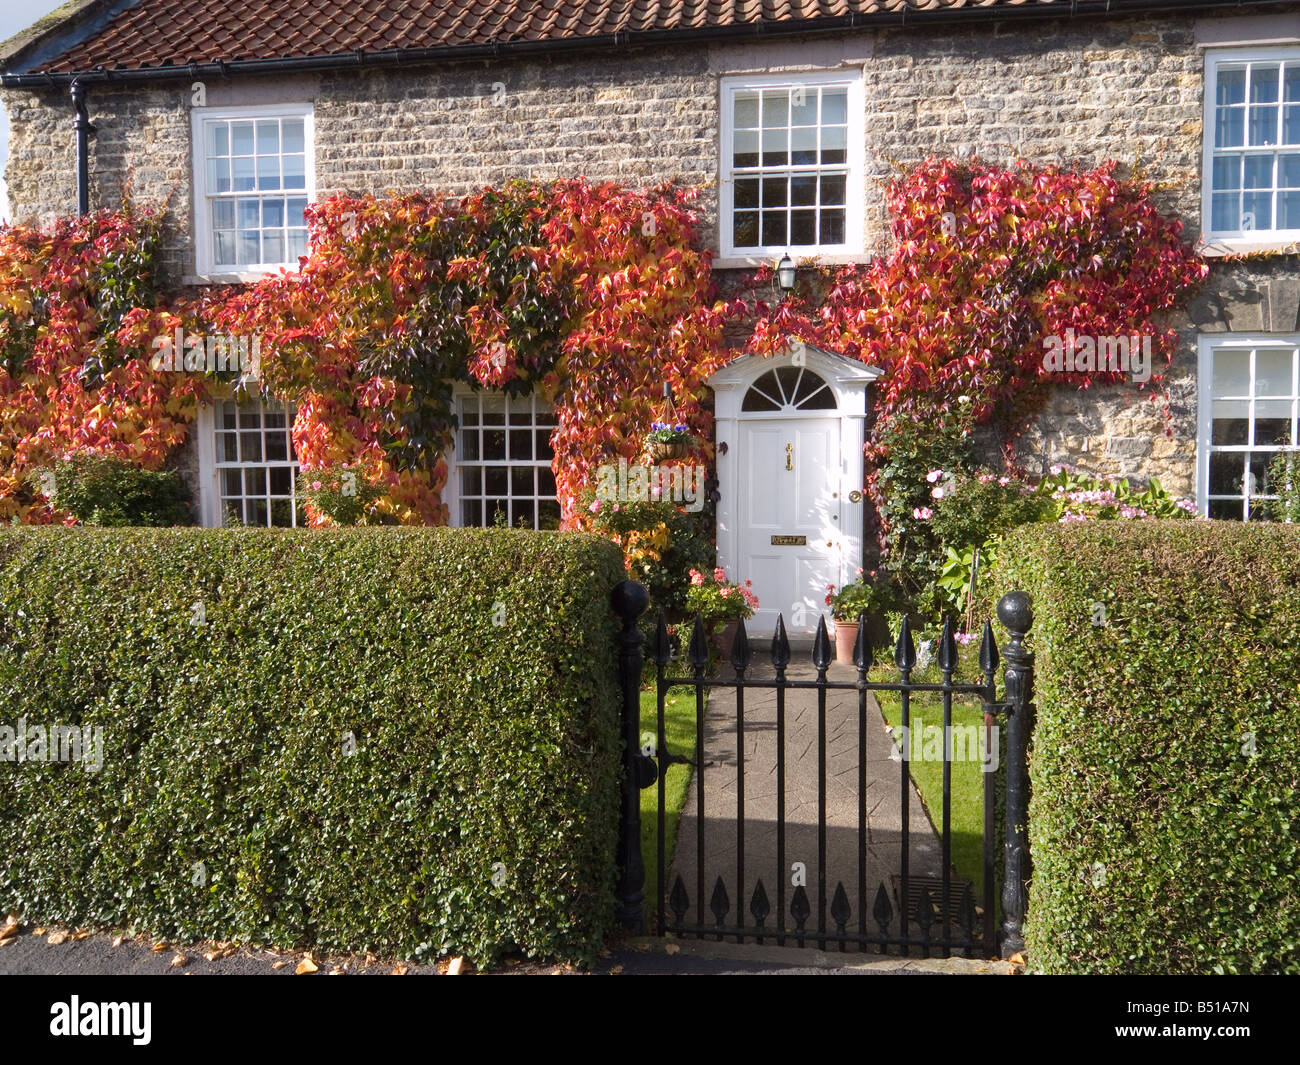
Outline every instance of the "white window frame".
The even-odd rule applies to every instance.
[[[265,118],[304,119],[305,190],[291,190],[293,195],[305,195],[309,205],[316,199],[315,177],[314,104],[305,102],[232,107],[193,107],[191,113],[193,212],[196,273],[201,277],[214,277],[235,280],[253,279],[283,268],[297,269],[297,262],[267,263],[236,267],[216,266],[213,232],[208,202],[205,122],[214,121]],[[248,194],[264,196],[260,190]]]
[[[1227,231],[1214,231],[1212,209],[1214,145],[1217,114],[1217,83],[1219,68],[1247,62],[1300,62],[1300,45],[1250,48],[1214,48],[1206,50],[1203,92],[1203,146],[1201,184],[1201,226],[1203,250],[1210,254],[1281,249],[1300,241],[1300,228],[1286,230],[1262,229]],[[1247,112],[1247,140],[1249,136],[1249,116]],[[1279,107],[1286,106],[1283,100],[1279,100]],[[1275,153],[1279,146],[1272,146]]]
[[[767,261],[787,254],[796,259],[807,257],[850,258],[864,255],[865,131],[865,97],[862,68],[794,74],[730,76],[720,78],[719,211],[719,238],[720,260],[742,260]],[[843,85],[848,89],[845,243],[832,245],[763,246],[737,248],[733,242],[734,178],[733,163],[734,131],[734,99],[737,92],[784,87],[794,88],[801,86]],[[792,172],[805,169],[794,165],[780,169]]]
[[[289,462],[233,463],[218,462],[216,443],[217,423],[216,415],[218,406],[226,400],[239,403],[260,402],[265,408],[266,402],[262,397],[231,397],[200,406],[193,428],[197,435],[197,450],[199,481],[200,524],[205,527],[215,528],[224,526],[224,519],[220,478],[223,470],[239,466],[293,465],[291,484],[292,502],[296,509],[296,477],[301,467],[295,457]],[[291,433],[293,417],[292,404],[284,404],[289,415],[288,426]],[[289,448],[292,457],[292,441],[290,437]]]
[[[1282,448],[1262,448],[1249,443],[1245,445],[1212,445],[1213,408],[1213,361],[1215,353],[1222,349],[1239,349],[1297,351],[1300,347],[1300,335],[1222,333],[1203,335],[1198,340],[1198,423],[1197,446],[1197,504],[1199,514],[1209,516],[1210,457],[1212,453],[1277,451]],[[1293,354],[1292,442],[1294,447],[1300,427],[1296,423],[1300,407],[1300,399],[1294,398],[1300,386],[1300,354]],[[1250,426],[1254,424],[1254,404],[1260,397],[1255,396],[1255,358],[1251,358],[1248,386]],[[1243,486],[1242,521],[1246,518],[1246,493]],[[1248,431],[1248,439],[1253,438],[1253,428]]]
[[[453,402],[458,422],[452,447],[443,455],[447,466],[447,477],[442,495],[443,501],[448,507],[448,524],[453,527],[464,527],[461,512],[462,501],[460,472],[462,466],[483,464],[483,460],[460,461],[457,451],[460,441],[460,419],[463,403],[467,400],[475,400],[479,397],[497,397],[505,394],[495,390],[477,390],[458,383],[453,389]],[[505,397],[508,403],[530,401],[536,404],[545,404],[535,391],[527,397]],[[503,461],[491,460],[490,465],[540,465],[540,460],[514,462],[508,459]],[[534,499],[539,501],[547,497],[535,495]],[[534,520],[536,526],[536,512]]]

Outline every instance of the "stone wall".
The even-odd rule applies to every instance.
[[[521,175],[545,178],[579,175],[641,185],[670,179],[705,187],[700,203],[705,241],[716,247],[720,73],[865,66],[867,163],[865,235],[869,249],[887,246],[884,185],[896,169],[933,155],[1094,165],[1108,158],[1145,166],[1160,186],[1160,202],[1183,217],[1190,237],[1199,232],[1203,62],[1192,17],[1150,18],[1049,20],[870,32],[837,37],[602,53],[379,70],[358,69],[296,78],[260,78],[207,84],[208,105],[311,100],[315,105],[317,194],[423,189],[459,193]],[[1169,384],[1170,418],[1130,387],[1058,392],[1020,441],[1020,456],[1031,465],[1068,461],[1100,473],[1159,478],[1176,491],[1191,493],[1196,443],[1196,332],[1297,329],[1294,257],[1260,263],[1220,265],[1192,311],[1170,322],[1183,339]],[[194,270],[190,237],[190,86],[187,80],[150,87],[93,86],[88,100],[98,135],[92,143],[93,202],[111,206],[128,184],[140,202],[169,200],[175,222],[166,245],[165,266],[174,281]],[[33,220],[73,210],[72,108],[65,92],[5,91],[13,132],[7,176],[15,219]],[[741,290],[748,273],[728,268],[719,275],[724,292]]]

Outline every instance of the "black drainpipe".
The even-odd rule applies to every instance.
[[[89,213],[88,139],[96,132],[89,119],[86,103],[86,88],[79,79],[72,82],[70,92],[76,113],[75,123],[76,139],[76,175],[78,215],[83,217]]]

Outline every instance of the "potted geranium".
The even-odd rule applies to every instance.
[[[687,425],[656,421],[652,423],[651,432],[646,435],[646,443],[651,459],[655,462],[662,462],[669,459],[679,459],[686,456],[693,442],[693,437]]]
[[[893,604],[892,589],[887,581],[877,579],[877,571],[873,570],[863,580],[863,570],[859,567],[857,574],[859,579],[844,586],[837,591],[834,585],[828,585],[825,601],[831,608],[834,625],[837,663],[853,665],[853,651],[858,635],[859,619],[865,615],[869,645],[873,647],[889,642],[886,612]]]
[[[740,584],[729,582],[723,569],[716,568],[710,577],[694,569],[690,570],[690,585],[686,598],[687,611],[691,614],[698,614],[714,641],[719,655],[724,658],[730,655],[731,649],[740,620],[751,618],[759,605],[759,600],[751,589],[752,582],[747,580]]]

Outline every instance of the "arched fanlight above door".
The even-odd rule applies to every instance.
[[[800,410],[834,410],[837,406],[834,390],[822,377],[806,367],[794,366],[782,366],[767,372],[755,380],[744,396],[741,408],[743,412],[784,412]]]

